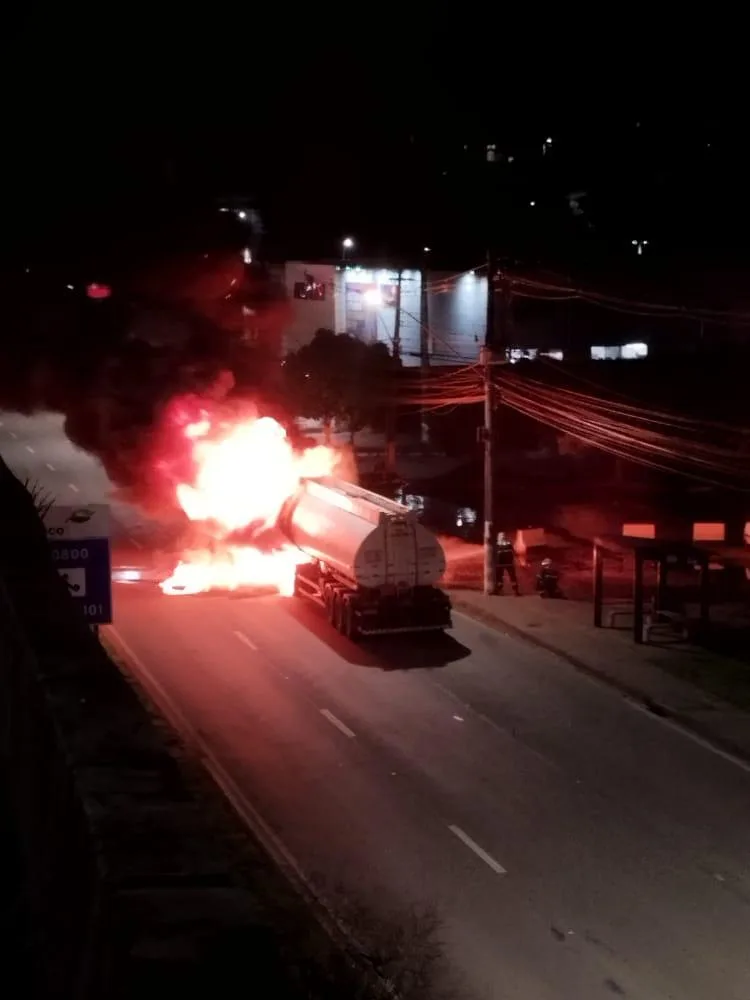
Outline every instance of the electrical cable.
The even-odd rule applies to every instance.
[[[548,396],[541,396],[536,390],[521,392],[506,380],[499,386],[504,403],[535,420],[549,425],[604,450],[662,470],[685,475],[716,485],[736,485],[736,479],[748,478],[740,466],[744,457],[742,449],[732,450],[690,439],[678,438],[641,428],[635,428],[639,433],[634,435],[632,422],[618,421],[590,408],[557,403]],[[712,472],[727,478],[729,482],[706,478],[705,472]]]

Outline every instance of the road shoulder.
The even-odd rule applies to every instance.
[[[703,659],[712,655],[687,644],[677,647],[635,646],[630,635],[614,629],[596,629],[586,619],[586,607],[572,607],[583,602],[544,602],[537,596],[508,596],[488,597],[473,590],[449,590],[454,610],[489,627],[524,640],[548,651],[586,675],[611,687],[655,716],[676,725],[720,751],[750,764],[750,715],[667,671],[665,667],[668,657]]]

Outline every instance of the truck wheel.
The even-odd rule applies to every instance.
[[[344,603],[341,595],[339,591],[333,592],[332,609],[332,623],[335,629],[339,632],[343,632],[345,624],[345,612]]]
[[[343,631],[346,637],[355,642],[359,637],[359,633],[354,606],[352,600],[345,600],[343,609],[344,615],[344,626]]]

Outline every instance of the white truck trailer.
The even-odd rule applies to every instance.
[[[452,626],[450,598],[438,587],[446,567],[445,553],[435,535],[419,523],[417,515],[401,504],[346,482],[328,477],[304,480],[295,495],[287,502],[277,523],[286,537],[310,559],[296,569],[295,594],[322,605],[335,628],[352,639],[364,636],[404,632],[444,630]]]

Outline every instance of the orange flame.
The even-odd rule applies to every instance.
[[[214,589],[233,589],[246,586],[272,588],[285,595],[293,593],[295,567],[306,560],[304,554],[286,543],[267,552],[252,544],[233,544],[232,537],[243,531],[258,532],[273,527],[285,502],[296,490],[302,478],[329,475],[335,471],[339,459],[334,449],[319,446],[298,453],[294,450],[283,427],[272,418],[244,419],[217,426],[205,415],[200,420],[185,427],[183,432],[191,447],[195,471],[192,483],[180,482],[175,491],[178,503],[191,521],[199,522],[212,540],[210,547],[186,551],[169,579],[160,584],[163,592],[170,595],[196,594]]]

